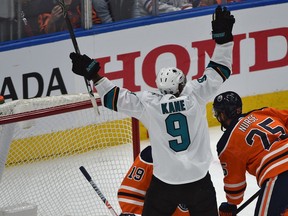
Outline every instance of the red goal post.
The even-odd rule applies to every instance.
[[[88,94],[79,94],[77,95],[65,95],[14,101],[0,105],[0,196],[0,210],[9,206],[16,206],[20,204],[27,203],[37,206],[38,216],[91,215],[108,215],[107,210],[101,201],[91,189],[79,171],[79,167],[83,165],[87,168],[105,195],[116,210],[120,212],[117,200],[117,191],[123,178],[140,150],[139,121],[101,106],[100,98],[96,99],[100,112],[100,116],[96,116]]]

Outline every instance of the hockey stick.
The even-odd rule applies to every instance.
[[[76,37],[74,33],[73,27],[70,20],[69,15],[68,15],[66,6],[64,2],[64,0],[57,0],[57,1],[59,5],[62,9],[63,11],[63,15],[65,19],[66,23],[70,36],[71,39],[76,53],[79,54],[80,54],[80,50],[77,42]],[[88,92],[96,115],[100,115],[99,109],[97,105],[96,99],[94,95],[93,91],[90,84],[88,80],[84,77],[84,79],[87,89]]]
[[[105,197],[98,187],[92,179],[91,177],[85,168],[85,167],[82,166],[79,168],[80,170],[87,180],[91,185],[95,191],[101,199],[108,209],[110,211],[111,215],[115,216],[119,216],[118,215],[116,212]]]
[[[259,196],[260,192],[260,190],[259,190],[253,195],[244,203],[238,208],[237,207],[236,214],[237,214],[241,211],[248,205],[257,197]]]

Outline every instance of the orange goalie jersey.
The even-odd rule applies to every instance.
[[[141,152],[137,157],[122,182],[120,187],[118,191],[118,200],[123,213],[132,213],[141,215],[143,208],[145,195],[150,183],[152,177],[153,169],[153,164],[151,152],[151,146],[149,146],[144,149]],[[189,216],[188,210],[183,205],[179,205],[172,216]]]
[[[273,108],[263,108],[258,110],[254,110],[248,113],[244,114],[229,126],[222,136],[217,145],[217,151],[224,173],[224,187],[228,202],[238,205],[243,200],[244,192],[246,188],[246,178],[245,176],[246,170],[252,175],[256,177],[259,186],[261,186],[265,180],[274,177],[288,169],[288,110],[277,110]]]

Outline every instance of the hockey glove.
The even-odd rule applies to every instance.
[[[216,8],[212,18],[212,37],[218,45],[219,44],[224,44],[228,42],[233,41],[233,36],[232,31],[235,20],[234,16],[230,14],[230,11],[225,7],[217,6],[217,8]]]
[[[222,202],[219,208],[219,215],[222,216],[236,216],[237,206],[232,204],[230,204],[227,202]]]
[[[70,53],[70,58],[72,61],[72,71],[76,74],[82,76],[84,76],[87,80],[91,80],[97,77],[98,73],[98,72],[100,69],[100,67],[99,62],[98,62],[95,60],[90,58],[86,55],[82,55],[77,53],[72,52],[74,53]]]

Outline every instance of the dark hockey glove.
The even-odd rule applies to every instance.
[[[127,214],[124,213],[122,213],[118,216],[135,216],[135,214],[127,213],[129,214],[125,213]]]
[[[83,55],[72,52],[71,54],[70,52],[70,58],[72,61],[72,71],[76,74],[82,76],[84,76],[87,80],[91,80],[97,77],[98,73],[98,72],[100,69],[100,67],[99,62],[98,62],[95,60],[90,58],[86,55]]]
[[[212,18],[212,37],[218,45],[219,44],[224,44],[228,42],[233,41],[233,36],[232,31],[235,20],[234,16],[230,14],[230,11],[225,7],[217,6],[217,8],[216,8]]]
[[[236,216],[237,206],[232,204],[230,204],[227,202],[222,202],[219,208],[219,215],[222,216]]]

